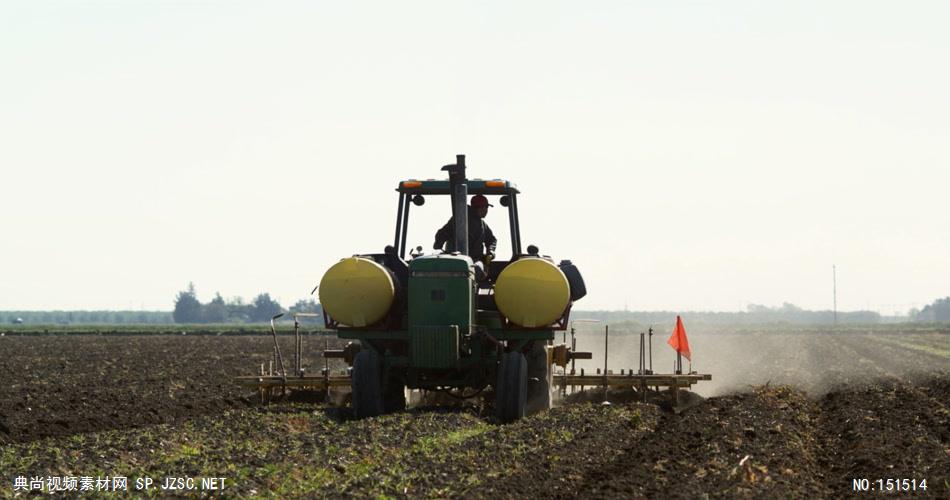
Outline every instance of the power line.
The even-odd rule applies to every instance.
[[[836,267],[833,263],[833,322],[836,326],[837,322],[837,311],[836,288]]]

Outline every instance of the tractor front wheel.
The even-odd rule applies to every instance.
[[[525,416],[527,394],[527,362],[525,356],[519,352],[508,352],[502,356],[495,388],[496,396],[495,408],[497,418],[503,423],[511,423]]]
[[[371,349],[364,349],[359,352],[354,359],[351,382],[352,394],[352,403],[355,417],[359,419],[381,415],[384,411],[382,392],[381,361],[379,354]]]

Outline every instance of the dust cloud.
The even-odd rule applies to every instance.
[[[748,391],[753,386],[769,384],[794,386],[814,396],[819,396],[838,387],[872,384],[884,379],[916,380],[950,373],[950,329],[913,329],[909,331],[878,325],[866,328],[852,327],[845,329],[826,327],[797,328],[792,326],[692,327],[686,323],[692,354],[692,364],[683,358],[684,372],[688,370],[712,374],[712,381],[699,382],[692,390],[705,397]],[[610,327],[607,364],[614,373],[639,368],[639,333],[647,330],[636,325],[622,324]],[[577,351],[593,352],[593,360],[577,360],[577,370],[584,368],[587,374],[604,367],[604,325],[580,326],[577,331]],[[666,341],[672,330],[672,324],[669,329],[653,330],[653,369],[655,373],[673,373],[676,355]],[[554,343],[560,343],[563,337],[559,331]],[[566,337],[569,345],[570,333]]]

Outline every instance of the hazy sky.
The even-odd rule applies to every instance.
[[[590,293],[576,308],[740,310],[750,303],[831,308],[832,264],[838,267],[838,309],[904,310],[950,294],[950,29],[950,2],[457,2],[3,1],[0,7],[0,309],[171,309],[175,294],[193,280],[204,302],[217,290],[227,297],[268,291],[287,305],[307,296],[329,265],[353,253],[378,252],[392,239],[399,179],[441,177],[440,167],[464,152],[471,177],[507,178],[520,185],[523,239],[556,259],[570,258],[581,267]],[[431,248],[433,232],[448,218],[448,200],[431,198],[411,223],[411,244]],[[508,246],[505,214],[496,208],[487,219]]]

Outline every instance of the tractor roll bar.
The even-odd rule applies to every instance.
[[[522,254],[522,249],[520,231],[520,223],[518,215],[517,200],[517,194],[511,193],[509,201],[509,216],[513,253],[513,257]]]
[[[518,188],[511,182],[498,180],[488,181],[479,179],[469,180],[466,175],[465,155],[456,155],[457,163],[443,166],[441,170],[449,173],[449,181],[432,179],[424,181],[409,180],[401,183],[397,189],[400,195],[398,203],[395,234],[393,247],[401,259],[405,259],[408,236],[409,213],[414,196],[423,194],[444,195],[448,194],[451,198],[452,216],[456,231],[452,242],[460,253],[468,255],[468,225],[467,206],[469,194],[477,194],[507,196],[510,201],[508,205],[509,227],[513,256],[519,255],[523,252],[517,202]]]
[[[410,202],[411,198],[409,195],[405,195],[406,197],[404,210],[402,216],[402,240],[399,249],[400,258],[405,259],[405,252],[408,232],[409,212],[412,203]]]
[[[400,193],[397,212],[395,234],[393,248],[395,250],[399,250],[401,241],[400,240],[402,225],[402,215],[404,203],[406,202],[406,193]]]

